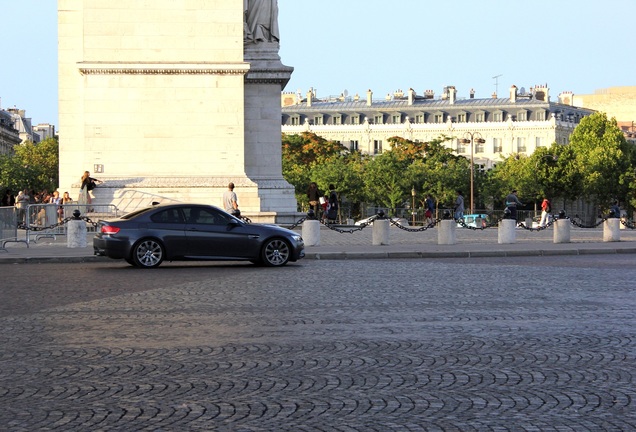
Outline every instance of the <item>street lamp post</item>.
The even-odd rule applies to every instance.
[[[416,191],[414,186],[413,186],[411,191],[412,199],[412,223],[414,227],[415,225],[416,214],[415,207],[415,203]]]
[[[482,144],[486,142],[485,141],[479,132],[466,132],[463,139],[460,140],[460,142],[466,144],[470,144],[470,214],[474,214],[474,147],[474,143],[478,143]]]

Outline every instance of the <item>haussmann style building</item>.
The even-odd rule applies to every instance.
[[[539,85],[526,90],[512,85],[506,98],[494,94],[488,98],[476,98],[472,90],[467,98],[459,98],[454,86],[445,87],[441,95],[437,98],[432,90],[427,90],[420,96],[411,88],[406,93],[398,91],[382,100],[374,100],[372,90],[367,91],[366,98],[344,95],[322,99],[317,98],[313,90],[308,91],[304,99],[295,93],[282,93],[282,132],[286,134],[299,134],[306,131],[314,133],[326,139],[339,142],[351,150],[357,150],[367,154],[378,154],[389,148],[388,138],[396,136],[418,142],[427,142],[444,136],[450,138],[444,143],[461,155],[470,157],[472,144],[464,142],[479,136],[485,143],[475,142],[472,155],[475,164],[481,169],[489,169],[499,161],[512,154],[530,154],[540,147],[549,146],[553,143],[568,144],[570,135],[582,119],[596,111],[589,109],[579,108],[566,103],[550,101],[548,85]]]

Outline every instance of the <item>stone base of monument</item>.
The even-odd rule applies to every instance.
[[[610,218],[605,221],[603,225],[603,242],[616,242],[620,241],[620,219],[616,218]]]
[[[389,227],[390,223],[388,219],[377,219],[373,222],[372,229],[372,243],[374,246],[379,245],[389,245]]]
[[[553,234],[553,243],[557,244],[558,243],[569,243],[571,240],[571,222],[567,219],[558,219],[553,224],[554,229]]]
[[[320,246],[320,222],[317,220],[305,220],[302,225],[302,236],[305,246]]]
[[[498,229],[498,244],[511,244],[516,243],[516,229],[517,221],[512,219],[504,219],[500,221]]]
[[[71,220],[67,222],[67,248],[83,248],[87,247],[87,231],[86,222],[83,220]]]
[[[453,220],[441,220],[438,226],[439,227],[438,236],[438,245],[452,245],[456,244],[456,222]]]

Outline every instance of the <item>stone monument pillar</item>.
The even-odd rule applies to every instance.
[[[294,69],[282,65],[278,53],[277,5],[275,0],[197,0],[154,0],[150,2],[131,2],[127,0],[58,0],[58,37],[60,144],[60,188],[77,197],[80,176],[86,170],[104,182],[94,192],[97,204],[116,204],[123,212],[159,201],[203,202],[221,206],[223,193],[229,182],[235,183],[241,212],[255,221],[281,222],[294,219],[296,210],[295,190],[282,178],[280,93]],[[275,21],[263,21],[267,15]]]

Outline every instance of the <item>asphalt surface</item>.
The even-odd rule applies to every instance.
[[[408,232],[391,227],[389,245],[371,246],[371,229],[346,234],[322,229],[320,246],[307,247],[308,258],[281,268],[264,268],[245,263],[166,263],[152,271],[137,269],[121,261],[91,256],[91,248],[65,248],[62,239],[40,239],[35,245],[9,244],[0,270],[0,430],[19,431],[469,431],[636,431],[636,265],[633,232],[621,230],[621,242],[602,242],[602,230],[572,230],[572,244],[553,245],[550,230],[518,233],[518,243],[498,246],[496,230],[458,231],[458,245],[437,246],[435,230]]]

